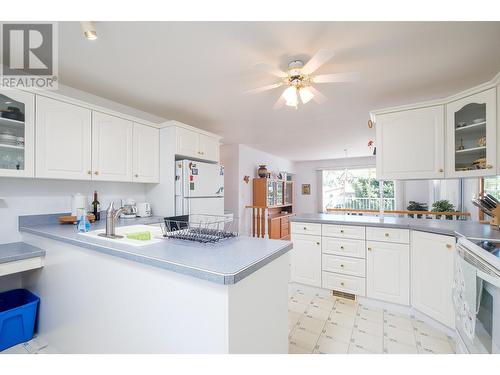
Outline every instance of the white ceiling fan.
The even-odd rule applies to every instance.
[[[312,85],[318,83],[352,82],[359,80],[359,73],[354,72],[348,73],[337,73],[317,75],[312,75],[316,70],[334,56],[334,52],[330,50],[321,49],[305,64],[300,60],[294,60],[289,63],[287,73],[281,70],[265,63],[259,63],[255,67],[281,78],[279,82],[247,91],[244,93],[258,93],[283,86],[287,86],[275,104],[273,108],[277,109],[285,105],[297,108],[299,103],[299,97],[304,105],[312,99],[321,104],[327,99],[324,95]]]

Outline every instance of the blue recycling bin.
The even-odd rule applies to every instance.
[[[4,350],[20,343],[28,341],[33,337],[38,307],[40,298],[26,289],[16,289],[0,293],[0,351]]]

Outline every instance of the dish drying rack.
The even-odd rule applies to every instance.
[[[164,221],[161,225],[163,237],[167,238],[193,241],[203,243],[214,243],[226,239],[239,236],[236,230],[235,232],[236,225],[233,219],[225,216],[211,215],[195,214],[193,215],[185,215],[170,217],[165,217]]]

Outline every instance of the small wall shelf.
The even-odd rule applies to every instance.
[[[478,152],[484,150],[486,150],[486,146],[480,146],[482,147],[477,147],[460,150],[456,150],[456,153],[459,154],[469,153]]]

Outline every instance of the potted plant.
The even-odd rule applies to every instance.
[[[409,201],[409,205],[407,206],[407,210],[412,211],[428,211],[428,207],[426,203],[422,203],[414,201]],[[409,214],[408,216],[412,218],[416,217],[415,216],[414,214]],[[417,214],[417,218],[422,218],[422,214]]]
[[[456,212],[455,207],[454,205],[447,200],[439,200],[435,202],[434,202],[432,206],[432,212]],[[447,220],[452,220],[453,216],[449,215],[445,215]],[[442,215],[436,215],[436,219],[440,219]]]

